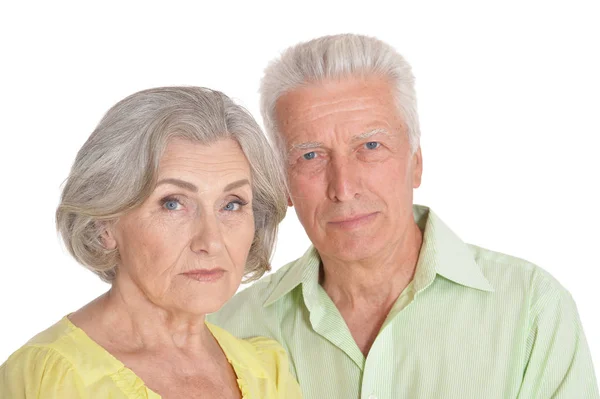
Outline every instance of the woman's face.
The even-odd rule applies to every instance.
[[[254,220],[252,208],[251,172],[247,159],[236,141],[227,138],[209,145],[204,145],[175,137],[169,142],[159,164],[157,183],[151,195],[142,205],[120,218],[108,231],[105,239],[108,245],[116,245],[120,255],[116,284],[130,280],[152,303],[167,310],[192,314],[204,314],[216,311],[235,293],[241,282],[248,253],[254,237]]]

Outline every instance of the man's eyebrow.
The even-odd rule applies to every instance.
[[[229,184],[224,188],[224,192],[233,190],[242,186],[246,185],[250,185],[250,183],[248,179],[242,179],[235,182],[233,182]]]
[[[189,182],[180,179],[172,178],[167,178],[159,181],[156,185],[157,186],[165,184],[171,184],[187,190],[193,192],[197,192],[198,190],[197,186]]]
[[[305,142],[291,145],[288,151],[288,153],[298,149],[302,150],[318,148],[324,147],[322,142],[311,141],[309,142]],[[387,136],[391,136],[390,135],[387,130],[382,128],[378,128],[360,134],[355,136],[351,140],[353,142],[366,139],[375,135],[379,134],[383,134]]]
[[[383,134],[389,137],[390,136],[389,132],[385,129],[381,128],[377,128],[357,135],[352,138],[352,142],[363,140],[371,137],[378,134]]]
[[[291,145],[288,151],[288,153],[293,152],[291,151],[299,149],[302,150],[311,149],[323,147],[323,143],[321,142],[316,142],[312,141],[314,142],[305,142]]]

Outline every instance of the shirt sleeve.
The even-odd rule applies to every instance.
[[[87,398],[83,386],[81,378],[68,362],[57,352],[50,348],[30,347],[23,347],[13,354],[0,368],[0,398],[23,399],[42,399]]]
[[[266,367],[266,369],[269,374],[269,378],[275,381],[277,393],[276,399],[301,399],[302,397],[299,385],[291,373],[289,367],[289,362],[287,354],[282,346],[274,340],[262,337],[256,337],[248,340],[255,348]]]
[[[530,313],[530,327],[527,339],[527,356],[523,379],[518,398],[537,398],[541,399],[550,398],[563,398],[596,399],[600,398],[590,353],[582,328],[575,304],[570,294],[557,283],[553,286],[546,286],[544,291],[532,305]]]

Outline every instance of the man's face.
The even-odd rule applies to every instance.
[[[413,189],[420,185],[422,166],[420,150],[411,155],[408,137],[393,96],[392,87],[386,79],[372,76],[316,83],[291,91],[280,98],[276,105],[277,122],[287,150],[287,173],[290,186],[291,202],[294,206],[299,219],[320,255],[347,261],[356,261],[393,251],[393,247],[401,243],[412,222]]]

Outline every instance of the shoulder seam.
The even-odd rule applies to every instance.
[[[9,356],[9,359],[3,364],[8,364],[11,358],[15,357],[30,349],[44,350],[47,352],[46,356],[53,354],[59,356],[61,360],[67,363],[72,371],[79,376],[80,379],[82,379],[79,373],[76,369],[73,363],[62,353],[57,349],[46,345],[36,344],[26,344]]]

